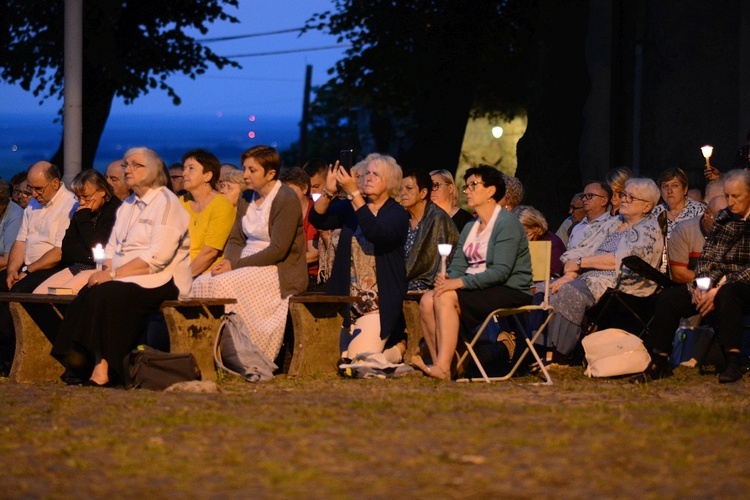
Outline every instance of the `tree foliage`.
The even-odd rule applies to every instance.
[[[224,12],[224,6],[238,7],[238,0],[88,0],[83,3],[84,12],[83,33],[83,96],[84,124],[83,167],[91,167],[114,97],[122,97],[127,104],[154,89],[168,93],[175,105],[180,105],[180,98],[167,80],[170,75],[180,73],[195,79],[213,65],[220,69],[227,65],[239,67],[237,63],[215,53],[184,33],[188,29],[196,29],[203,34],[208,33],[208,25],[217,20],[239,22],[236,18]],[[4,55],[0,60],[0,78],[30,91],[42,101],[51,98],[61,98],[63,92],[64,2],[44,0],[6,0],[0,10],[0,46]],[[61,145],[53,160],[60,166],[63,152]]]
[[[322,88],[326,93],[336,95],[345,109],[368,109],[375,148],[399,155],[401,162],[429,168],[437,164],[455,169],[466,120],[471,112],[513,117],[528,101],[527,49],[534,3],[527,0],[488,0],[465,2],[450,0],[417,0],[406,2],[387,0],[335,0],[334,10],[316,15],[308,23],[308,29],[320,29],[337,36],[339,41],[351,43],[345,57],[330,72],[335,76]]]

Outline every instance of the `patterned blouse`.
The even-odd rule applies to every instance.
[[[678,222],[702,215],[705,211],[706,207],[705,205],[688,198],[684,207],[674,220],[670,220],[667,216],[667,239],[671,234],[672,230]],[[662,202],[654,208],[653,213],[657,217],[668,210],[666,203]]]

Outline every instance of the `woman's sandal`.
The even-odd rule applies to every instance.
[[[432,378],[443,380],[450,380],[450,377],[443,369],[436,365],[426,365],[422,359],[420,355],[415,353],[412,357],[411,365],[421,371],[426,375]]]

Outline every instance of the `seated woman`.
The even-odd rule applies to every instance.
[[[441,258],[439,254],[437,245],[443,243],[450,244],[454,249],[460,237],[455,225],[448,214],[429,199],[429,194],[432,188],[432,181],[428,173],[421,170],[411,170],[404,174],[401,184],[401,204],[410,214],[410,223],[407,239],[404,250],[406,255],[406,274],[409,291],[430,289],[439,270]]]
[[[221,174],[219,182],[217,186],[219,191],[232,205],[236,209],[239,199],[243,192],[246,188],[245,184],[243,171],[238,169],[234,170],[229,169],[225,169],[226,171]]]
[[[256,146],[241,154],[245,182],[248,189],[238,201],[236,217],[225,249],[224,258],[212,267],[210,274],[201,275],[193,282],[192,295],[199,297],[234,297],[238,304],[227,306],[227,311],[237,313],[244,322],[251,340],[271,362],[275,359],[281,347],[287,317],[289,296],[305,291],[308,283],[305,258],[305,245],[300,204],[291,188],[277,180],[282,163],[276,150],[266,146]]]
[[[4,270],[7,266],[11,247],[15,241],[21,226],[24,210],[16,203],[11,198],[11,186],[0,178],[0,270]]]
[[[516,217],[497,203],[505,196],[505,185],[501,173],[491,166],[481,165],[467,170],[464,176],[467,203],[478,215],[477,219],[463,230],[455,254],[447,275],[435,279],[435,288],[424,295],[420,303],[420,316],[423,333],[433,364],[427,366],[417,355],[412,362],[428,376],[445,380],[450,379],[451,364],[461,329],[468,334],[476,329],[494,309],[501,307],[515,307],[530,304],[532,299],[530,290],[532,283],[531,262],[527,239],[522,226]],[[512,357],[512,344],[508,349],[508,358]]]
[[[619,213],[620,193],[624,191],[625,184],[627,180],[633,177],[633,173],[628,167],[620,166],[608,172],[605,177],[605,181],[610,187],[612,191],[611,206],[610,215],[616,215]]]
[[[566,261],[564,268],[564,275],[550,285],[550,303],[556,311],[543,335],[545,348],[553,349],[564,356],[569,356],[575,348],[581,336],[583,319],[586,310],[594,305],[608,288],[615,285],[622,258],[632,255],[638,256],[653,266],[658,266],[662,256],[663,240],[658,220],[651,214],[659,199],[659,189],[652,180],[644,178],[632,178],[627,181],[620,195],[619,215],[613,217],[601,225],[596,237],[589,240],[580,257]],[[620,290],[636,296],[648,296],[656,289],[653,283],[635,274],[623,274],[620,283]],[[531,314],[529,331],[534,331],[544,320],[539,315]]]
[[[183,154],[183,187],[190,194],[182,197],[182,202],[190,217],[190,255],[192,276],[195,277],[209,270],[221,257],[235,217],[235,210],[229,200],[219,194],[216,187],[220,174],[221,165],[217,157],[211,153],[201,149],[196,149]]]
[[[548,230],[548,224],[543,214],[531,206],[523,205],[519,205],[513,211],[523,226],[529,241],[550,241],[552,245],[550,270],[553,277],[560,277],[563,273],[563,264],[560,259],[566,248],[562,240],[555,234]]]
[[[360,191],[354,172],[349,173],[337,163],[329,169],[323,194],[315,203],[309,219],[319,230],[342,228],[333,268],[327,287],[328,294],[360,296],[363,302],[353,304],[347,311],[341,334],[342,358],[355,358],[358,354],[383,352],[389,338],[403,333],[405,325],[402,306],[407,290],[404,250],[409,223],[409,213],[395,201],[401,181],[401,168],[391,156],[370,153],[363,161],[367,165]],[[387,360],[394,363],[400,362],[406,347],[398,343],[384,353]],[[332,203],[338,186],[345,192],[349,200]]]
[[[144,147],[127,150],[123,163],[125,183],[133,192],[118,209],[115,224],[105,250],[106,258],[103,271],[97,271],[90,275],[87,286],[81,289],[77,297],[69,306],[58,336],[54,343],[52,354],[71,371],[94,386],[109,386],[123,379],[123,359],[141,340],[150,314],[157,310],[163,301],[175,299],[189,292],[191,280],[188,248],[189,242],[189,217],[176,196],[165,187],[167,180],[163,162],[157,153]]]
[[[432,190],[430,194],[431,200],[439,207],[446,211],[456,225],[459,234],[467,223],[471,222],[475,219],[470,213],[462,209],[458,205],[458,190],[455,184],[453,176],[447,169],[432,170],[430,174],[432,181]]]
[[[702,215],[705,211],[705,205],[688,198],[687,194],[689,186],[687,176],[683,170],[679,168],[670,168],[662,172],[657,180],[663,202],[656,206],[654,210],[654,215],[661,218],[659,220],[666,220],[667,228],[667,239],[670,235],[673,228],[678,222],[698,216]]]
[[[319,232],[309,221],[309,214],[312,209],[313,204],[310,194],[310,179],[306,172],[300,167],[295,167],[282,171],[279,177],[280,181],[291,188],[295,193],[300,203],[303,216],[303,228],[305,236],[306,246],[306,257],[309,284],[308,291],[315,290],[318,286],[318,273],[319,269],[318,262],[319,252],[318,248],[319,238]]]
[[[78,173],[71,183],[71,189],[75,194],[79,203],[62,241],[60,265],[55,268],[52,275],[35,289],[33,293],[40,294],[47,294],[50,287],[69,288],[76,294],[87,284],[90,276],[96,268],[92,250],[97,244],[106,245],[115,224],[116,214],[121,202],[113,193],[105,178],[97,170],[87,169]]]

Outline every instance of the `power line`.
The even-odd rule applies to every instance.
[[[296,32],[301,32],[305,27],[301,27],[299,28],[294,28],[282,30],[268,32],[256,33],[241,35],[230,36],[211,38],[204,39],[202,40],[197,40],[202,43],[207,43],[224,41],[228,41],[246,38],[257,37],[272,35],[289,33]]]
[[[351,44],[342,44],[338,45],[317,47],[302,49],[292,49],[280,51],[262,52],[257,53],[243,54],[225,56],[223,57],[230,58],[255,57],[261,56],[278,55],[296,53],[316,51],[336,49],[347,48],[351,47]]]

